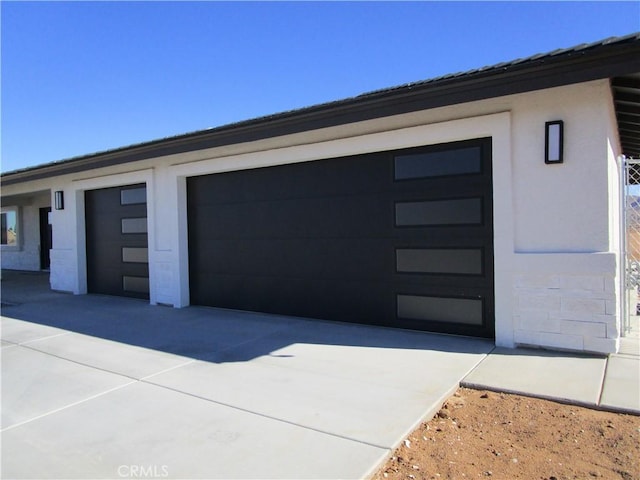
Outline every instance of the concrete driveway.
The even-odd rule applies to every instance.
[[[423,417],[433,414],[464,378],[494,347],[491,341],[287,317],[195,307],[180,309],[149,306],[146,302],[105,296],[75,296],[48,292],[42,277],[2,273],[2,478],[363,478],[372,471]]]

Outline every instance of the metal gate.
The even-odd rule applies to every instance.
[[[638,290],[640,285],[640,159],[627,159],[622,157],[623,186],[622,191],[623,222],[622,229],[622,250],[626,272],[624,279],[623,293],[624,297],[622,317],[623,321],[622,336],[627,336],[638,333],[639,318],[640,311]]]

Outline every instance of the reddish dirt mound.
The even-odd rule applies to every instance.
[[[601,411],[515,395],[472,390],[460,388],[431,421],[424,423],[409,436],[380,470],[372,478],[376,480],[461,479],[473,478],[562,480],[567,479],[640,479],[640,417]]]

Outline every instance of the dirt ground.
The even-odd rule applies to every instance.
[[[373,480],[468,479],[481,478],[543,480],[588,479],[640,479],[640,417],[606,412],[514,395],[460,388],[431,421],[424,423],[409,436],[380,470],[373,476]]]

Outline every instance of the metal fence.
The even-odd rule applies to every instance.
[[[631,331],[633,318],[640,314],[638,303],[638,291],[640,284],[640,160],[626,159],[623,164],[624,174],[623,197],[623,218],[624,222],[623,235],[623,250],[626,272],[624,282],[624,289],[625,301],[623,307],[623,325],[622,334],[626,335]]]

